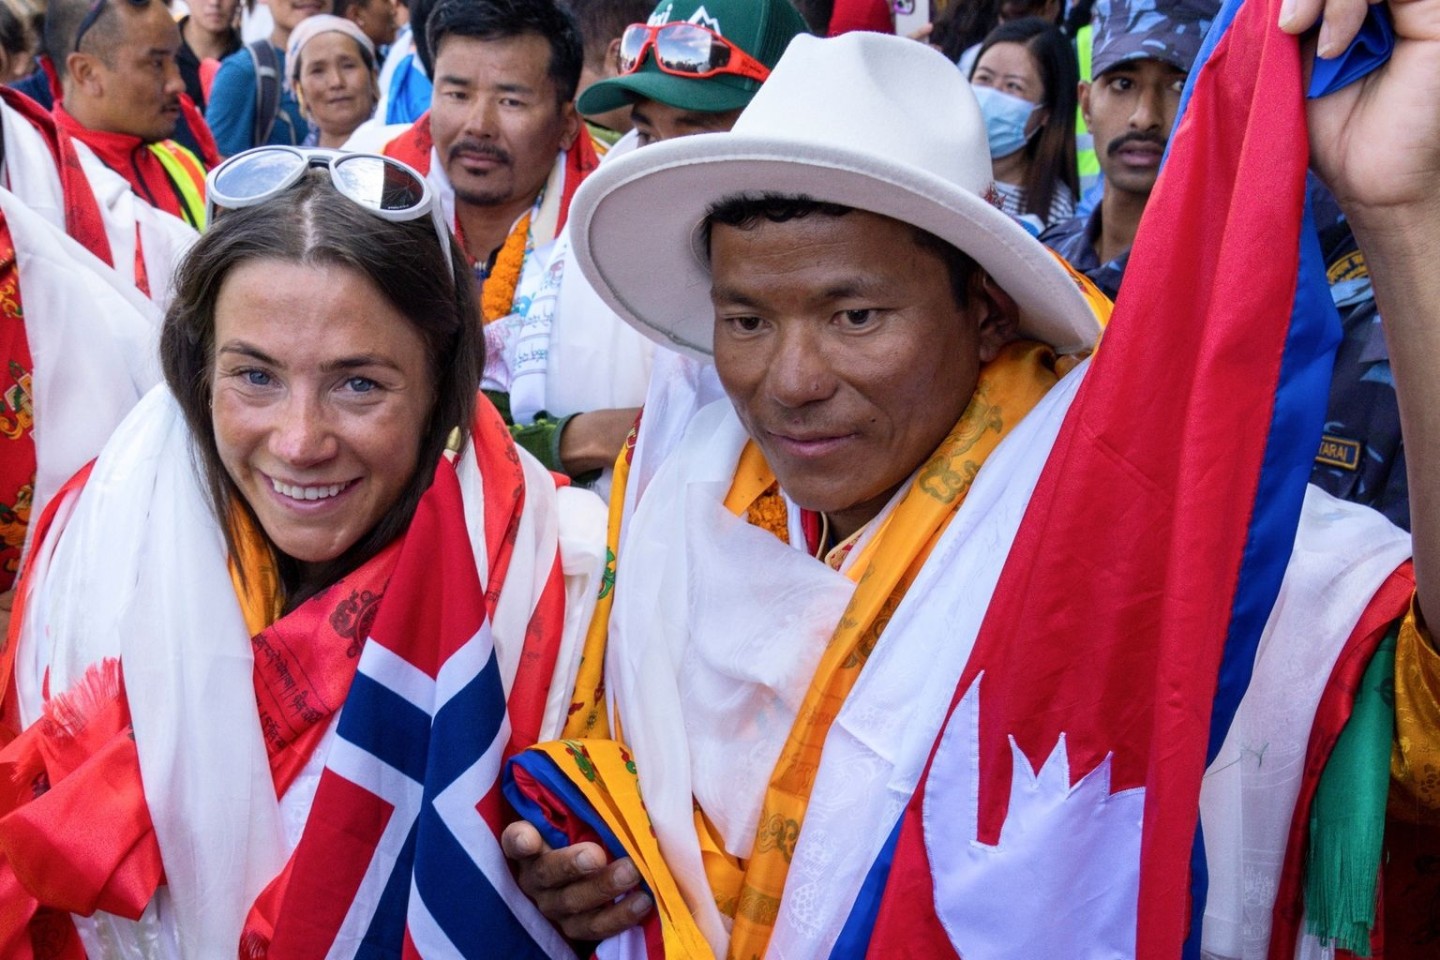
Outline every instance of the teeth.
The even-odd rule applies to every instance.
[[[271,477],[273,487],[276,492],[290,499],[312,501],[335,496],[347,487],[347,483],[318,486],[291,486]]]

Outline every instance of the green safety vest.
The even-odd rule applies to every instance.
[[[1077,134],[1077,163],[1082,197],[1100,179],[1100,168],[1092,135],[1086,126],[1082,110],[1077,106],[1076,130]],[[1077,32],[1075,42],[1081,82],[1089,83],[1092,79],[1093,26],[1087,24]]]

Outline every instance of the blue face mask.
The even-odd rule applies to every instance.
[[[973,86],[973,91],[976,96],[984,119],[991,156],[996,159],[1008,156],[1022,149],[1033,134],[1027,134],[1026,129],[1033,114],[1040,106],[1018,97],[986,86]]]

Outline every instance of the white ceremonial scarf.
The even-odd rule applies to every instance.
[[[646,431],[672,436],[687,412],[686,397],[708,387],[702,367],[682,363],[666,370],[670,383],[650,390],[665,402],[654,422],[648,405],[630,480],[637,487],[623,528],[606,668],[612,703],[637,762],[643,794],[666,859],[710,944],[722,955],[728,943],[727,924],[713,904],[693,827],[692,794],[697,797],[732,853],[747,852],[769,774],[815,660],[848,598],[848,581],[725,512],[723,504],[745,436],[727,402],[713,403],[694,415],[676,444],[655,443]],[[1088,363],[1060,382],[995,450],[888,625],[828,734],[767,955],[774,958],[825,958],[834,947],[869,868],[909,802],[939,731],[1028,501]],[[1408,555],[1408,539],[1372,510],[1338,502],[1312,489],[1307,496],[1295,553],[1263,640],[1253,701],[1260,702],[1273,663],[1306,660],[1317,645],[1334,657],[1380,582]],[[1257,870],[1248,862],[1244,878],[1213,856],[1207,928],[1241,901]],[[1285,807],[1266,830],[1278,829],[1281,854],[1294,791],[1266,798]],[[1207,846],[1240,840],[1206,816]],[[1232,740],[1254,724],[1248,704],[1237,721]],[[1293,738],[1303,752],[1313,701]],[[1218,761],[1206,785],[1206,798],[1216,797]],[[1316,668],[1318,685],[1329,675],[1327,666]],[[1286,707],[1287,698],[1273,698],[1272,709]]]
[[[134,280],[137,246],[143,261],[151,299],[164,312],[174,295],[174,272],[200,234],[181,219],[151,205],[134,194],[129,181],[109,167],[82,141],[74,138],[73,143],[83,170],[100,207],[116,269]]]
[[[1373,509],[1336,499],[1315,486],[1309,486],[1296,542],[1256,657],[1254,672],[1224,743],[1205,776],[1200,801],[1209,879],[1202,938],[1202,955],[1213,960],[1263,960],[1268,956],[1273,907],[1286,849],[1290,825],[1301,782],[1314,715],[1340,651],[1376,590],[1411,553],[1411,537]],[[1334,954],[1313,936],[1304,933],[1296,958],[1317,958]]]
[[[160,376],[157,348],[161,317],[154,304],[144,298],[129,279],[112,269],[10,191],[0,189],[0,207],[15,246],[26,333],[32,360],[32,396],[37,472],[31,517],[35,522],[61,485],[98,454],[118,424]]]
[[[747,850],[767,780],[819,652],[832,633],[854,586],[848,579],[732,516],[722,508],[746,435],[727,400],[704,406],[667,457],[652,444],[646,456],[663,460],[644,489],[622,535],[605,677],[627,742],[636,757],[643,795],[668,863],[710,944],[723,955],[729,935],[706,881],[692,818],[692,797],[699,785],[703,807],[732,850]],[[840,931],[864,875],[914,789],[966,660],[1006,551],[1081,375],[1064,378],[992,453],[924,569],[900,605],[831,729],[771,942],[770,956],[824,957]],[[732,735],[733,750],[692,723],[693,690],[714,699],[704,720]],[[670,389],[670,408],[684,411],[683,368]],[[744,655],[729,655],[719,630],[730,635]],[[722,608],[722,624],[707,623]],[[650,428],[648,407],[640,441]],[[657,428],[673,427],[665,416]]]
[[[25,201],[31,211],[62,232],[66,229],[65,200],[54,157],[43,135],[12,107],[0,100],[0,132],[4,146],[4,187]]]
[[[138,922],[101,913],[76,921],[91,955],[204,960],[234,956],[245,917],[256,896],[281,869],[297,838],[285,834],[254,702],[251,640],[231,583],[222,535],[193,462],[191,438],[169,389],[162,385],[147,394],[106,445],[82,494],[64,505],[52,535],[34,557],[35,571],[15,664],[22,722],[35,722],[43,706],[43,689],[66,690],[103,657],[121,658],[147,800],[168,882]],[[513,680],[524,631],[559,548],[568,599],[594,601],[604,553],[604,507],[585,491],[556,492],[550,475],[520,450],[527,481],[525,506],[506,582],[491,620],[506,684]],[[462,453],[456,464],[478,570],[487,575],[480,479],[474,457]],[[567,653],[556,666],[556,678],[573,678],[579,644],[589,613],[583,602],[567,612]],[[568,701],[568,685],[544,730],[558,732]],[[304,811],[290,811],[283,819],[303,818]]]

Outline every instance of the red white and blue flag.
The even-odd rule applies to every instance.
[[[936,750],[968,737],[972,747],[931,763],[866,884],[833,957],[1129,956],[1165,960],[1196,950],[1205,884],[1196,824],[1202,773],[1222,740],[1249,680],[1257,644],[1280,587],[1320,434],[1339,329],[1305,202],[1308,144],[1299,42],[1277,29],[1280,0],[1231,0],[1216,20],[1187,89],[1164,171],[1147,207],[1112,321],[1056,441],[1012,547]],[[965,929],[981,947],[957,943],[945,904],[980,898],[994,906]],[[926,831],[946,819],[959,821],[965,842],[931,850]],[[1070,947],[1026,953],[1026,939]],[[1018,930],[1020,916],[1039,918],[1040,929]]]
[[[332,957],[479,958],[573,957],[573,951],[517,888],[497,839],[505,823],[499,786],[502,762],[515,745],[482,589],[464,523],[464,510],[454,469],[442,463],[413,520],[343,708],[307,824],[278,895],[283,898],[266,956],[271,960]]]

